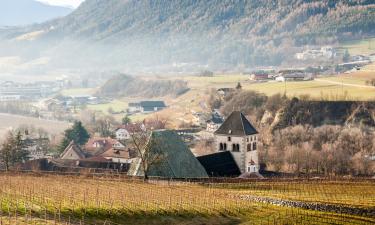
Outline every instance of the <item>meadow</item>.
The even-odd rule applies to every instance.
[[[0,224],[165,224],[371,224],[375,223],[375,218],[295,208],[278,206],[241,199],[239,195],[246,194],[284,198],[289,198],[296,195],[298,200],[317,201],[323,200],[335,203],[339,196],[345,196],[346,200],[353,199],[346,204],[358,206],[356,199],[367,199],[362,207],[374,207],[375,189],[375,182],[348,183],[344,181],[336,181],[336,183],[307,181],[289,182],[282,182],[278,181],[266,183],[251,181],[245,183],[231,184],[198,183],[163,181],[155,181],[145,182],[136,179],[109,177],[84,177],[61,175],[13,174],[0,174]],[[337,189],[338,184],[340,188],[339,193],[333,195],[329,194]]]

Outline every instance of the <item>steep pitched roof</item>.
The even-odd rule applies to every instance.
[[[60,155],[60,158],[64,158],[65,155],[71,150],[73,151],[82,159],[86,158],[87,156],[77,144],[72,140],[70,143]]]
[[[215,134],[222,135],[228,135],[241,136],[257,134],[258,132],[242,113],[238,111],[234,111],[224,122],[220,127],[215,133]]]
[[[233,157],[232,153],[229,151],[223,151],[225,152],[220,152],[202,156],[197,157],[198,160],[202,165],[210,176],[219,177],[232,177],[239,176],[241,173],[239,168]]]
[[[203,167],[195,157],[190,150],[177,134],[173,131],[167,130],[152,131],[150,138],[146,147],[148,151],[153,154],[160,154],[160,160],[156,163],[150,166],[149,172],[149,176],[163,177],[174,178],[197,178],[208,177],[207,173]],[[139,160],[135,160],[131,167],[129,175],[141,176],[145,173],[142,171],[142,167]]]

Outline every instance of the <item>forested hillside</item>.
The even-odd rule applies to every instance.
[[[338,0],[321,1],[313,0],[286,0],[282,1],[270,0],[167,0],[87,0],[73,13],[67,17],[38,26],[30,27],[15,31],[2,31],[0,35],[9,40],[28,32],[39,30],[45,32],[32,42],[22,43],[26,48],[31,48],[35,53],[35,46],[42,54],[52,57],[55,63],[61,65],[80,65],[84,63],[104,66],[125,65],[135,67],[162,65],[180,62],[214,66],[265,65],[278,65],[293,52],[294,47],[310,44],[331,44],[343,39],[361,38],[375,34],[375,3],[371,0]],[[1,54],[12,51],[12,47],[7,44],[0,45]]]

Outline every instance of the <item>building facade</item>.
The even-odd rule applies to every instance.
[[[231,152],[235,161],[240,169],[241,173],[258,173],[260,168],[259,164],[258,151],[258,132],[241,112],[235,111],[230,115],[215,133],[215,140],[216,148],[218,152],[227,151]]]

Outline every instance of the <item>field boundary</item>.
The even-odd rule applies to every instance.
[[[276,198],[262,197],[250,195],[242,195],[238,197],[243,200],[255,201],[256,202],[270,204],[278,206],[282,206],[296,208],[300,208],[308,210],[312,210],[324,212],[329,212],[342,214],[346,214],[366,217],[375,218],[375,207],[367,208],[352,207],[344,205],[336,204],[331,204],[315,202],[316,203],[309,202],[289,200],[277,199]]]

